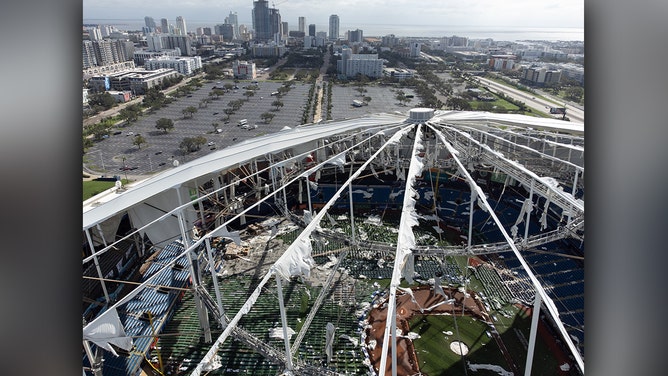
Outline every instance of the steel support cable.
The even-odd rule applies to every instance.
[[[361,165],[337,191],[292,243],[279,259],[272,266],[241,309],[228,324],[226,328],[191,374],[193,376],[199,376],[205,364],[211,361],[220,346],[225,340],[241,318],[253,305],[260,293],[261,289],[276,272],[275,268],[282,258],[292,253],[297,246],[295,245],[300,243],[310,236],[329,209],[338,199],[341,194],[364,170],[371,162],[378,155],[389,145],[397,142],[403,134],[407,133],[411,129],[407,128],[403,128],[396,133],[377,150],[372,157]],[[302,173],[297,179],[303,176],[308,176],[314,171],[322,165],[336,158],[340,153]],[[275,190],[272,194],[280,191],[281,188]],[[355,145],[347,150],[354,149]]]
[[[441,132],[432,127],[438,136],[452,154],[455,161],[458,165],[461,173],[465,176],[471,187],[479,192],[478,198],[489,211],[502,234],[508,243],[518,260],[529,277],[536,291],[540,296],[543,301],[545,306],[553,320],[557,326],[559,331],[570,350],[581,372],[584,373],[584,363],[581,355],[564,326],[559,317],[559,313],[551,299],[548,295],[515,245],[513,240],[502,225],[496,214],[491,211],[491,207],[487,201],[485,196],[480,188],[475,182],[456,156],[457,152],[444,137]]]
[[[170,216],[174,216],[176,212],[178,212],[191,206],[194,202],[188,202],[178,206],[168,212],[166,212],[161,216],[141,227],[110,244],[102,249],[83,259],[83,264],[84,264],[92,260],[94,256],[99,256],[105,253],[121,242],[130,238],[143,230],[156,223],[164,220]],[[324,145],[294,156],[279,163],[285,163],[291,160],[297,160],[308,155],[314,151],[326,148],[330,145]],[[233,185],[235,183],[230,183],[215,190],[206,195],[200,197],[195,201],[200,202],[223,191]],[[371,128],[362,130],[360,131],[369,132],[378,129],[382,129],[389,126],[390,129],[402,126],[395,123],[380,123]],[[336,142],[342,142],[356,136],[357,132],[348,134]],[[272,166],[270,166],[258,171],[250,176],[254,176],[262,173],[272,168]],[[374,133],[367,139],[370,139],[379,133]],[[84,232],[88,227],[84,227]]]
[[[488,157],[489,162],[493,164],[517,180],[522,181],[516,171],[508,171],[514,169],[519,171],[519,173],[527,175],[531,179],[538,183],[538,187],[534,187],[534,193],[539,193],[544,196],[550,190],[553,194],[552,199],[555,204],[559,204],[560,199],[565,201],[562,208],[569,210],[571,208],[565,204],[572,205],[573,208],[584,214],[584,206],[581,200],[577,200],[574,196],[543,182],[542,178],[537,175],[532,171],[520,164],[507,158],[499,153],[493,150],[487,145],[482,144],[475,140],[467,133],[460,131],[455,128],[447,126],[447,128],[451,129],[457,133],[469,139],[473,143],[486,149],[494,158]],[[544,191],[537,188],[543,187]],[[440,137],[444,137],[441,135],[439,131]]]
[[[420,172],[422,167],[417,155],[417,149],[422,147],[422,140],[421,123],[416,128],[416,134],[411,151],[411,159],[408,173],[405,180],[403,208],[401,216],[392,276],[390,284],[389,299],[387,305],[387,310],[379,370],[379,376],[384,376],[387,365],[387,358],[390,335],[393,339],[392,370],[393,376],[396,376],[396,292],[401,280],[401,273],[405,265],[406,258],[410,256],[411,249],[415,244],[405,244],[406,242],[401,235],[410,233],[412,235],[412,226],[409,222],[409,216],[414,212],[415,204],[415,200],[411,194],[411,189],[415,182],[415,175]]]
[[[468,129],[469,131],[476,132],[489,136],[493,138],[502,140],[506,143],[514,145],[524,150],[528,150],[532,153],[536,153],[542,159],[552,160],[561,163],[568,165],[584,173],[584,167],[575,164],[569,161],[564,160],[542,152],[528,146],[513,142],[504,138],[482,130],[473,127],[465,126],[457,126],[463,129]],[[544,141],[537,139],[536,140],[541,142],[552,143],[556,145],[564,147],[567,146],[572,146],[567,144],[562,144],[545,140]],[[513,132],[510,132],[510,134],[515,135],[521,135]],[[488,145],[477,142],[482,146],[483,145],[489,147]],[[574,150],[585,151],[581,148],[579,148]]]

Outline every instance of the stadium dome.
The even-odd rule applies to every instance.
[[[555,368],[584,374],[584,124],[520,115],[416,109],[405,114],[383,113],[357,118],[299,126],[248,140],[180,165],[125,187],[115,187],[83,203],[83,374],[137,375],[150,367],[170,374],[211,375],[253,370],[253,374],[409,374],[436,372],[429,354],[458,342],[469,347],[466,356],[448,350],[458,373],[463,368],[503,370],[516,374],[539,364],[531,362],[540,342],[555,338],[548,346]],[[498,353],[494,358],[479,350],[484,343]],[[440,344],[427,334],[439,327]],[[484,334],[469,341],[468,331]]]

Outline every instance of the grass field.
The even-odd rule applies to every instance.
[[[83,181],[83,201],[84,201],[110,188],[114,187],[115,182],[111,181],[98,181],[92,180],[94,181]],[[125,179],[121,179],[124,185],[129,182]]]

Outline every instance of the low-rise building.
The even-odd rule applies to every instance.
[[[287,47],[284,45],[280,45],[272,43],[270,44],[255,44],[251,46],[251,52],[254,57],[271,57],[275,56],[279,57],[284,55],[287,51]]]
[[[522,73],[522,80],[529,83],[541,86],[551,83],[558,83],[561,79],[561,71],[557,70],[550,70],[544,67],[530,67],[524,69]]]
[[[174,78],[181,75],[173,69],[164,68],[153,70],[137,69],[105,75],[91,77],[89,81],[89,87],[101,92],[110,90],[127,91],[134,95],[143,94],[149,89],[155,86],[161,87],[163,79],[168,78]]]
[[[235,60],[232,65],[233,74],[235,78],[246,79],[253,79],[257,76],[255,63],[252,62]]]
[[[414,71],[409,69],[393,68],[383,68],[383,75],[387,77],[397,78],[397,79],[401,80],[414,77]]]
[[[110,91],[106,91],[118,102],[123,103],[130,101],[132,97],[132,95],[130,91],[124,91],[108,90]]]
[[[153,58],[146,60],[144,65],[147,70],[151,70],[163,68],[171,68],[184,75],[192,75],[197,70],[202,68],[202,61],[200,56],[186,57],[171,57],[163,56],[161,57]]]

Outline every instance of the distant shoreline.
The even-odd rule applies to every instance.
[[[340,30],[342,35],[349,30],[362,29],[365,37],[380,37],[393,34],[397,37],[418,38],[439,38],[455,36],[466,37],[470,39],[486,39],[490,38],[496,41],[545,41],[552,42],[561,41],[584,42],[584,28],[525,27],[499,26],[451,26],[445,27],[441,25],[403,25],[381,24],[368,24],[364,25],[341,23]],[[145,24],[143,19],[105,19],[83,18],[83,25],[110,25],[122,30],[131,31],[140,30]],[[199,27],[213,27],[217,24],[221,24],[221,21],[192,20],[186,20],[188,31],[193,32]],[[324,24],[316,24],[316,31],[328,31],[328,26]],[[296,25],[291,25],[290,30],[294,30]],[[240,24],[248,24],[251,22],[240,22]]]

